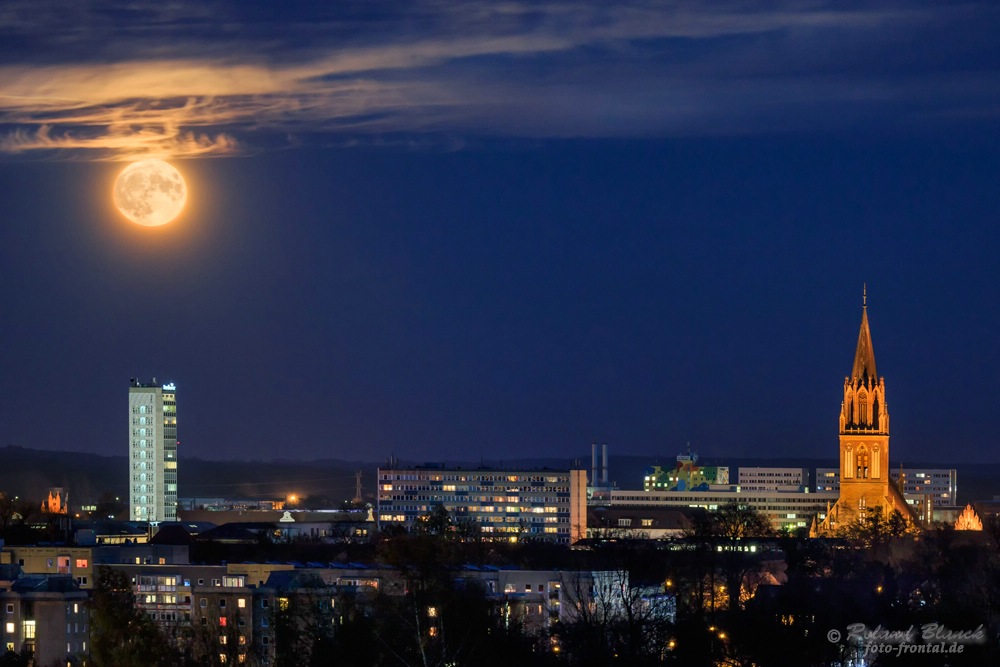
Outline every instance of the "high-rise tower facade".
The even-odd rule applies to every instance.
[[[130,482],[129,510],[130,520],[155,522],[176,520],[177,494],[177,423],[176,388],[174,384],[157,384],[155,377],[151,383],[143,383],[133,378],[129,390],[129,448]]]
[[[845,377],[843,398],[839,419],[839,449],[840,493],[839,498],[822,523],[813,530],[823,534],[829,534],[864,516],[869,509],[878,507],[887,513],[898,510],[908,519],[913,520],[913,512],[890,477],[889,460],[889,413],[886,400],[885,379],[877,375],[865,294],[859,335],[850,376]]]

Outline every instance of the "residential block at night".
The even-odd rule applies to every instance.
[[[381,527],[398,526],[412,529],[418,521],[436,508],[443,507],[458,521],[473,521],[487,537],[516,540],[523,538],[542,539],[562,544],[570,544],[586,537],[587,478],[585,470],[519,469],[481,468],[471,469],[429,466],[380,468],[377,473],[378,516]]]

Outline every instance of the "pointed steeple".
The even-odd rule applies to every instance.
[[[863,297],[863,311],[858,341],[851,374],[851,379],[859,379],[866,376],[876,381],[878,378],[876,370],[875,360],[867,314],[867,299],[865,286]]]

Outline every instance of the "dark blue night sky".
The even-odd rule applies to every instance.
[[[1000,8],[991,3],[817,3],[627,4],[601,9],[581,4],[415,3],[403,12],[366,3],[334,3],[336,9],[277,16],[270,4],[179,2],[145,13],[16,1],[0,12],[0,445],[124,454],[127,380],[136,376],[177,382],[181,456],[379,459],[391,453],[412,459],[588,456],[591,441],[608,442],[615,452],[670,457],[688,443],[708,456],[834,456],[843,378],[851,369],[865,282],[878,371],[886,377],[894,462],[1000,462],[1000,363],[996,336],[1000,328]],[[113,209],[110,186],[125,163],[149,153],[172,161],[186,177],[192,196],[181,219],[160,229],[132,225]]]

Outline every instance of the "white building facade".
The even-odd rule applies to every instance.
[[[177,496],[177,422],[176,389],[174,384],[157,384],[155,379],[150,383],[144,383],[132,378],[129,390],[129,453],[130,475],[129,516],[132,521],[158,522],[176,520]]]
[[[790,467],[748,467],[740,466],[738,473],[738,485],[742,491],[799,491],[808,486],[808,472],[806,468]]]
[[[669,492],[654,492],[638,490],[613,490],[603,498],[599,504],[611,508],[699,508],[713,511],[731,503],[751,508],[767,516],[776,530],[787,532],[808,527],[814,517],[824,518],[828,507],[838,499],[838,493],[812,493],[804,491],[745,491],[736,485],[703,491]]]

